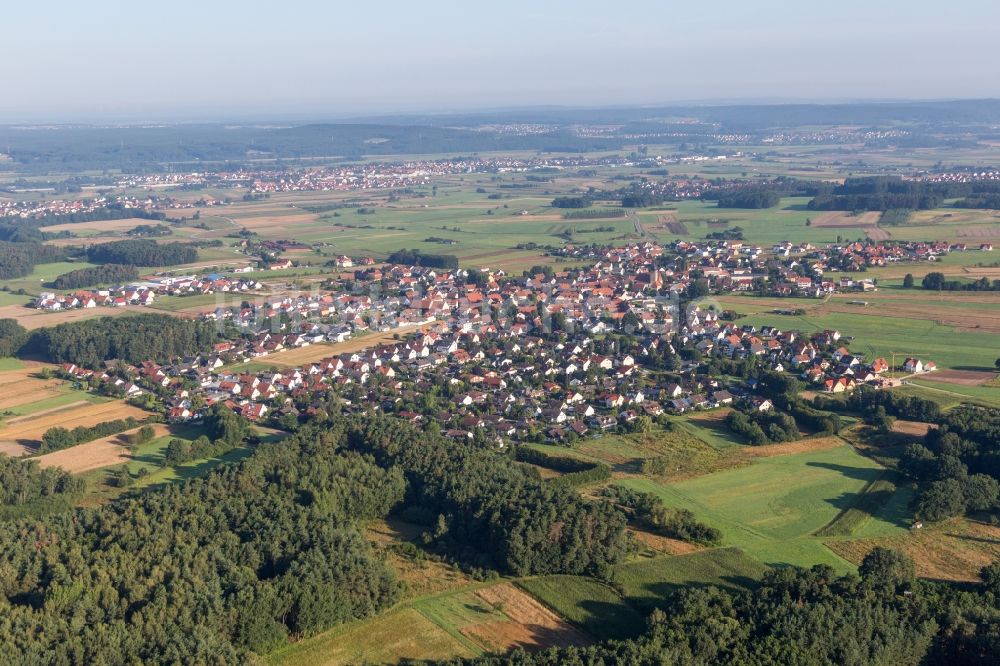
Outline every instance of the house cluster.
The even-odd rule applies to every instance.
[[[246,293],[261,289],[262,285],[254,279],[213,274],[204,276],[152,276],[134,283],[95,290],[79,290],[64,294],[49,292],[42,292],[32,305],[39,309],[54,311],[82,308],[144,306],[152,305],[157,297],[166,295],[179,296],[219,293]]]

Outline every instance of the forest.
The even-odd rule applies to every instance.
[[[58,248],[33,242],[16,242],[0,241],[0,279],[15,279],[29,275],[37,264],[49,263],[61,260],[63,252]]]
[[[1000,183],[991,181],[963,182],[934,182],[904,181],[901,177],[878,176],[873,177],[847,178],[843,184],[835,187],[828,193],[820,193],[807,204],[811,210],[852,210],[886,211],[892,209],[922,210],[940,207],[946,198],[969,197],[974,199],[980,196],[1000,193]]]
[[[150,360],[165,362],[171,359],[208,351],[218,339],[217,327],[210,321],[184,320],[162,314],[142,314],[129,317],[106,317],[42,328],[33,332],[25,344],[25,352],[37,354],[54,363],[71,363],[96,370],[107,360],[120,360],[135,364]]]
[[[121,283],[136,280],[139,276],[139,270],[133,265],[126,265],[109,263],[103,265],[74,270],[57,276],[53,281],[53,287],[62,290],[77,289],[102,284],[110,284]]]
[[[197,250],[193,245],[179,242],[159,244],[149,239],[133,239],[99,244],[87,248],[86,255],[88,262],[102,264],[121,264],[137,266],[169,266],[194,262],[197,258]]]

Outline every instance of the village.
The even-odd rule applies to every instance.
[[[702,362],[711,359],[751,360],[755,368],[797,375],[810,390],[836,394],[864,385],[880,388],[900,385],[889,371],[932,372],[935,363],[907,358],[899,369],[880,358],[869,359],[848,349],[837,330],[807,336],[773,327],[741,325],[713,307],[702,308],[693,296],[698,281],[707,280],[712,290],[727,290],[740,275],[715,273],[710,266],[743,260],[738,251],[719,261],[707,246],[695,252],[687,242],[668,247],[648,243],[606,250],[590,268],[513,277],[501,271],[444,270],[400,265],[370,266],[355,272],[350,292],[346,288],[216,309],[201,316],[239,333],[203,354],[164,365],[149,362],[133,367],[110,360],[102,372],[66,365],[64,375],[107,392],[160,405],[171,422],[194,421],[219,402],[254,421],[296,423],[301,415],[337,408],[345,413],[379,410],[413,422],[435,423],[448,437],[463,439],[485,436],[498,443],[523,440],[561,441],[613,429],[629,430],[641,419],[735,404],[764,413],[774,407],[769,399],[755,393],[752,378],[713,376]],[[375,332],[391,334],[404,328],[412,333],[356,351],[324,354],[325,346]],[[316,346],[314,360],[288,365],[280,362],[282,352]],[[157,287],[168,291],[195,287],[188,278]],[[669,268],[692,254],[703,257],[683,271]],[[238,282],[230,288],[253,288],[255,284]]]

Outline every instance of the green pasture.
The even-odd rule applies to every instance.
[[[660,496],[668,505],[689,509],[701,520],[721,530],[724,545],[736,547],[765,564],[809,566],[821,563],[829,564],[841,571],[852,570],[851,566],[828,550],[813,534],[833,521],[844,511],[856,505],[859,493],[881,476],[884,470],[881,466],[845,445],[833,449],[761,459],[750,466],[723,471],[667,485],[639,478],[619,480],[621,485]],[[903,521],[877,512],[870,520],[878,529],[888,533],[906,530]]]

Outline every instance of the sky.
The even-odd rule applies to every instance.
[[[451,0],[342,2],[337,0],[167,0],[161,3],[112,0],[22,0],[5,4],[0,52],[0,122],[47,122],[329,119],[354,115],[454,111],[536,106],[621,106],[699,102],[1000,98],[1000,77],[994,44],[1000,20],[1000,3],[995,0],[837,0],[717,0],[713,2],[552,0]]]

